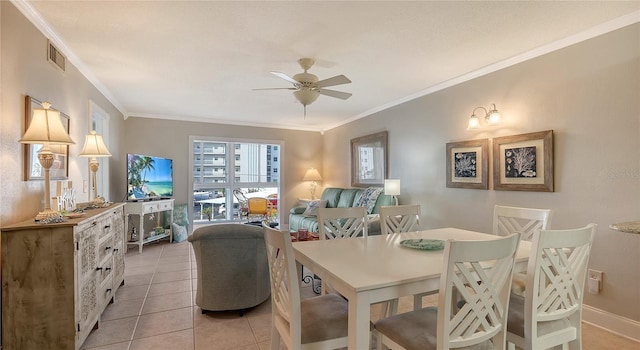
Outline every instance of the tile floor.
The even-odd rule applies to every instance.
[[[82,346],[82,350],[138,350],[142,349],[165,350],[268,350],[270,343],[270,318],[271,306],[269,300],[249,311],[241,318],[237,312],[226,312],[202,314],[200,308],[195,305],[196,265],[191,247],[188,241],[170,244],[166,241],[145,246],[141,255],[137,249],[130,249],[126,255],[125,285],[118,290],[114,303],[110,304],[103,314],[100,327],[92,332]],[[620,349],[640,349],[640,344],[585,323],[583,329],[583,350]],[[411,309],[412,298],[401,298],[399,307],[400,311]],[[312,296],[311,286],[302,287],[303,298]],[[436,304],[437,296],[425,297],[425,304]],[[372,305],[372,317],[378,318],[379,308]]]

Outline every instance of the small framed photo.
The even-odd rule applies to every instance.
[[[553,130],[495,138],[493,142],[494,176],[494,190],[527,191],[553,192]]]
[[[44,171],[38,159],[38,153],[43,145],[39,144],[23,144],[23,175],[24,181],[37,180],[44,180]],[[54,154],[54,161],[53,165],[50,169],[50,180],[63,180],[68,179],[68,159],[69,145],[49,145]],[[33,115],[33,111],[37,108],[42,108],[42,102],[30,96],[25,96],[25,132],[29,126]],[[69,134],[70,121],[70,117],[60,111],[60,119],[65,129]]]
[[[488,190],[488,139],[475,140],[447,143],[446,146],[446,175],[447,177],[446,186],[454,188],[481,189]]]

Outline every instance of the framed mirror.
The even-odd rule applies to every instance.
[[[23,172],[25,181],[36,180],[44,180],[44,171],[39,162],[38,157],[38,152],[42,147],[42,145],[36,144],[23,144],[23,164],[24,168]],[[55,154],[54,163],[50,170],[50,180],[55,180],[68,179],[68,155],[69,145],[50,145],[50,147]],[[30,96],[25,96],[25,125],[24,130],[26,130],[30,124],[34,109],[38,108],[42,108],[42,102]],[[69,134],[70,117],[64,113],[60,112],[61,122]],[[51,109],[56,110],[53,106]]]
[[[386,131],[351,139],[351,186],[356,187],[383,186],[388,171],[387,158],[387,145],[388,133]]]

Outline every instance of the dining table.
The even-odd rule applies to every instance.
[[[407,247],[402,241],[419,239],[436,240],[488,240],[500,238],[496,235],[454,228],[441,228],[412,232],[354,238],[293,242],[293,248],[296,261],[310,270],[348,300],[348,349],[353,350],[370,349],[370,308],[371,304],[401,297],[429,292],[438,291],[443,264],[444,249],[419,249]],[[531,244],[527,241],[521,241],[518,249],[514,271],[519,272],[526,271]]]

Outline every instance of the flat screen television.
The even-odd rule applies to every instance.
[[[127,171],[128,185],[127,196],[128,200],[139,200],[165,198],[173,197],[173,178],[172,159],[138,154],[128,154],[127,159]]]

